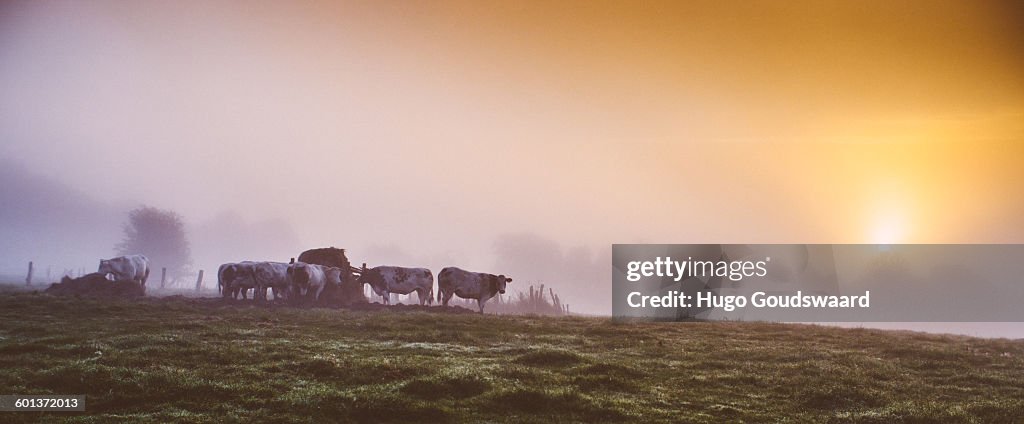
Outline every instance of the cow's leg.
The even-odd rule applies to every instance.
[[[484,301],[480,299],[477,299],[478,307],[481,314],[483,314],[484,305]]]
[[[450,300],[454,293],[450,292],[441,292],[443,295],[443,306],[446,307],[448,306]]]
[[[385,305],[390,305],[391,303],[391,292],[387,290],[385,290],[382,295],[383,299]]]
[[[416,293],[417,293],[419,303],[421,306],[425,305],[426,300],[425,295],[426,297],[425,290],[423,289],[417,289]]]

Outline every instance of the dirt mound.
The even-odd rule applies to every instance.
[[[144,289],[140,284],[129,281],[118,281],[116,282],[107,280],[104,274],[98,273],[88,274],[76,279],[72,279],[65,276],[60,283],[55,283],[45,290],[46,293],[58,295],[75,295],[93,297],[107,297],[133,298],[145,296]]]

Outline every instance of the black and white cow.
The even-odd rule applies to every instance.
[[[146,256],[140,254],[136,255],[127,255],[105,260],[101,259],[97,272],[106,275],[112,275],[114,281],[132,281],[138,283],[144,287],[149,275],[149,261]]]
[[[425,268],[408,268],[393,266],[378,266],[368,270],[359,278],[359,282],[370,285],[376,294],[383,297],[385,304],[390,304],[390,293],[409,294],[413,291],[417,292],[420,305],[433,304],[433,286],[434,280],[432,272]]]
[[[438,275],[438,301],[447,306],[453,294],[468,299],[476,299],[481,313],[487,300],[499,293],[504,294],[506,290],[506,284],[513,280],[503,275],[498,275],[466,271],[455,267],[445,267]]]
[[[247,294],[249,289],[255,289],[257,286],[255,272],[255,262],[247,261],[236,263],[226,263],[221,265],[218,270],[218,289],[224,298],[231,297],[237,299],[240,293],[243,299],[247,299]]]
[[[301,262],[292,262],[285,271],[291,292],[289,298],[297,302],[302,300],[313,301],[319,300],[320,296],[328,285],[337,286],[341,284],[342,270],[338,268],[329,267]]]

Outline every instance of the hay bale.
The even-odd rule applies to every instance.
[[[97,273],[91,273],[76,279],[65,276],[60,283],[55,283],[45,290],[46,294],[93,297],[118,298],[133,298],[145,296],[144,287],[137,283],[130,281],[107,281],[105,274]]]
[[[369,302],[364,295],[362,286],[351,271],[351,265],[345,254],[345,250],[331,247],[325,248],[311,249],[303,252],[298,256],[298,261],[343,269],[341,287],[327,287],[322,295],[328,302],[339,304],[344,306]]]

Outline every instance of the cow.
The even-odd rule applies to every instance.
[[[286,272],[286,276],[291,293],[288,297],[296,302],[303,300],[315,301],[319,299],[325,288],[330,285],[335,287],[341,283],[342,271],[340,268],[329,267],[301,262],[294,262],[288,265]]]
[[[286,300],[289,290],[289,283],[287,275],[289,264],[277,262],[258,262],[254,264],[254,275],[257,293],[254,297],[265,300],[267,299],[267,289],[271,288],[275,300],[285,298]]]
[[[420,305],[433,304],[433,285],[434,281],[432,272],[425,268],[408,268],[393,266],[379,266],[370,269],[363,273],[358,282],[369,285],[376,294],[383,297],[385,304],[390,304],[390,293],[405,294],[417,292]]]
[[[255,262],[247,261],[236,263],[230,263],[222,264],[218,270],[218,289],[224,298],[231,297],[236,299],[240,293],[243,299],[247,299],[248,289],[256,289]]]
[[[228,278],[229,270],[235,264],[231,263],[224,263],[219,266],[217,275],[218,279],[218,293],[221,293],[224,298],[229,297],[230,287],[230,280],[234,278]]]
[[[131,255],[121,256],[105,260],[101,259],[97,272],[106,275],[112,275],[114,281],[132,281],[138,283],[144,288],[149,275],[149,261],[146,256],[140,254],[136,255]]]
[[[363,293],[363,285],[359,283],[349,270],[351,269],[351,264],[345,253],[345,249],[331,248],[317,248],[304,251],[298,256],[297,261],[306,263],[339,268],[344,271],[339,287],[325,287],[325,292],[321,294],[328,300],[343,305],[367,303],[367,299]]]
[[[468,299],[476,299],[481,315],[487,300],[499,293],[504,294],[506,290],[506,284],[513,280],[503,275],[498,275],[466,271],[456,267],[445,267],[438,275],[438,288],[437,301],[446,306],[453,295]]]

